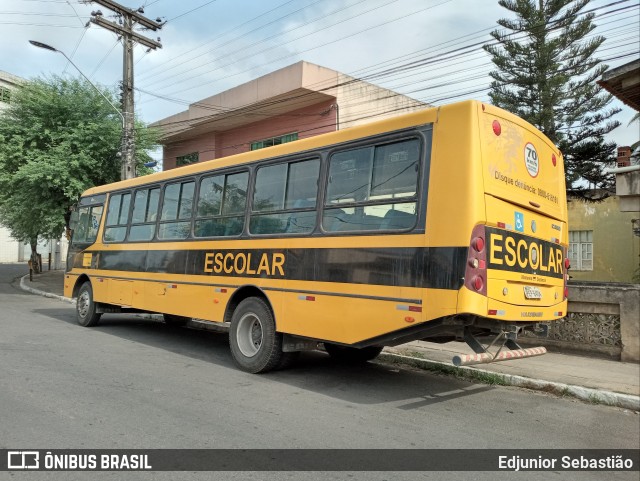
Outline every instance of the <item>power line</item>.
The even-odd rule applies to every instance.
[[[217,1],[218,0],[212,0],[208,2],[190,10],[170,19],[166,22],[171,22],[176,20],[177,19],[189,14],[206,6]]]
[[[441,3],[434,5],[412,12],[364,29],[359,31],[322,44],[317,46],[289,54],[270,61],[269,63],[273,63],[278,61],[323,47],[355,36],[365,32],[406,18],[417,13],[442,5],[452,0],[445,0]],[[236,58],[231,62],[216,68],[194,76],[192,75],[190,79],[194,79],[201,76],[229,66],[251,57],[282,46],[331,27],[344,22],[361,15],[394,3],[399,0],[393,0],[385,4],[344,20],[318,30],[314,32],[283,43],[276,46],[267,48],[260,51],[244,57]],[[249,71],[254,67],[219,78],[217,81],[233,77]],[[188,91],[206,85],[202,83],[188,88],[182,88],[180,92]],[[170,95],[177,92],[175,91],[168,94]]]
[[[176,65],[167,69],[161,73],[152,75],[145,80],[148,80],[159,75],[165,75],[176,67],[197,59],[205,55],[230,44],[268,26],[280,21],[304,10],[323,1],[324,0],[317,0],[312,3],[296,10],[286,15],[269,22],[233,38],[223,43],[208,51],[183,61]],[[311,20],[300,26],[295,27],[289,30],[284,31],[270,37],[264,38],[249,45],[243,47],[243,51],[253,46],[258,45],[272,38],[283,35],[299,28],[306,26],[315,20]],[[322,15],[320,18],[326,18],[327,15],[332,15],[337,12],[340,12],[367,0],[360,0],[354,4],[347,7],[342,7],[326,15]],[[224,55],[211,61],[214,62],[228,56]],[[190,74],[193,72],[189,71],[177,75]],[[166,80],[159,80],[158,82],[162,82]],[[157,82],[152,82],[150,86]],[[394,2],[400,0],[391,0]],[[176,80],[173,77],[171,81]]]
[[[489,86],[488,87],[478,89],[461,91],[463,90],[454,91],[444,97],[441,97],[430,101],[433,102],[438,102],[458,97],[462,95],[468,95],[472,93],[479,93],[489,89]],[[610,61],[608,60],[623,58],[627,56],[631,56],[638,53],[636,52],[628,52],[623,55],[611,57],[601,60],[604,61]],[[611,12],[606,12],[600,16],[605,16]],[[610,49],[615,47],[610,47],[606,49]],[[465,79],[466,82],[471,79]],[[584,15],[588,12],[583,12]],[[597,33],[593,35],[598,35]],[[203,120],[202,118],[198,120]],[[627,40],[626,38],[623,40]]]
[[[471,53],[483,53],[482,50],[476,49],[469,51],[470,48],[485,44],[486,42],[480,42],[474,44],[465,46],[457,49],[447,51],[443,54],[439,54],[433,57],[430,57],[426,59],[422,58],[419,63],[410,62],[400,67],[376,72],[376,73],[363,77],[362,80],[381,79],[379,78],[395,75],[399,72],[405,71],[429,65],[431,69],[434,62],[439,63],[450,61],[452,57],[452,53],[461,52],[455,56],[462,58],[462,57]],[[162,96],[146,91],[145,92],[162,98]],[[591,12],[583,12],[584,15]],[[203,109],[204,107],[194,103]],[[610,12],[606,12],[602,15],[608,14]],[[183,101],[183,103],[188,103],[187,101]]]

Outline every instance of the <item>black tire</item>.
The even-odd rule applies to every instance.
[[[263,299],[256,297],[251,297],[242,301],[235,310],[232,317],[229,334],[230,348],[234,362],[244,371],[252,373],[264,373],[282,366],[288,358],[282,350],[282,335],[276,332],[275,320],[270,308]]]
[[[324,347],[328,354],[336,361],[350,363],[363,363],[374,359],[379,355],[383,348],[376,346],[371,346],[359,349],[351,347],[337,345],[328,343],[324,343]]]
[[[173,327],[180,327],[186,325],[191,319],[191,318],[180,316],[168,314],[163,314],[163,320],[166,325]]]
[[[300,356],[301,352],[297,351],[292,352],[283,352],[281,359],[277,366],[273,370],[283,370],[288,368],[297,361]]]
[[[91,327],[97,325],[100,319],[102,314],[96,312],[96,305],[94,301],[91,283],[88,281],[82,284],[78,292],[76,307],[77,321],[79,325],[86,327]]]

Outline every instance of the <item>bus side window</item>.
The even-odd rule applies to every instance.
[[[238,236],[243,232],[248,180],[249,176],[248,172],[238,173],[206,177],[201,180],[196,212],[195,231],[195,237]]]
[[[124,241],[127,231],[127,227],[129,214],[131,195],[130,193],[121,193],[117,194],[112,194],[109,199],[104,235],[104,242],[120,242]]]
[[[268,234],[291,233],[302,234],[311,232],[315,228],[316,220],[316,204],[320,161],[315,159],[259,167],[257,172],[252,210],[250,222],[250,233],[255,234]]]
[[[191,226],[191,218],[193,209],[195,181],[188,181],[169,184],[165,187],[162,210],[158,232],[158,238],[163,240],[182,239],[189,237]]]
[[[136,242],[145,241],[149,241],[153,238],[155,231],[155,223],[157,216],[160,190],[158,186],[153,188],[137,190],[135,196],[131,223],[128,240]]]
[[[78,211],[78,221],[73,233],[72,244],[76,244],[93,243],[96,239],[103,211],[103,205],[97,205],[92,207],[81,207]]]
[[[420,142],[416,138],[402,141],[334,153],[330,158],[329,175],[325,208],[323,215],[323,229],[329,232],[391,230],[409,230],[415,225],[417,218],[417,206],[416,199],[418,180],[420,153]]]

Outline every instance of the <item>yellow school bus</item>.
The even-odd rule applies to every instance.
[[[489,104],[468,101],[412,113],[365,125],[86,190],[77,205],[65,280],[65,295],[77,298],[77,319],[82,326],[94,326],[105,312],[161,312],[168,324],[183,324],[191,320],[228,326],[232,357],[239,367],[250,372],[263,372],[287,365],[299,351],[322,346],[333,357],[354,361],[372,360],[383,348],[416,340],[466,340],[479,356],[458,363],[480,362],[536,354],[517,345],[517,334],[524,328],[565,316],[567,307],[567,213],[562,155],[547,137],[522,119]],[[477,337],[493,336],[499,352],[489,354]]]

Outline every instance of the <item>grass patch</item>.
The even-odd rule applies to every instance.
[[[444,364],[427,360],[421,353],[407,352],[406,351],[401,354],[410,358],[400,358],[393,356],[384,357],[384,360],[393,364],[404,365],[415,367],[432,372],[445,375],[452,376],[459,379],[471,380],[490,385],[496,385],[505,386],[510,385],[501,375],[482,371],[478,371],[471,369],[463,369],[459,367]]]

